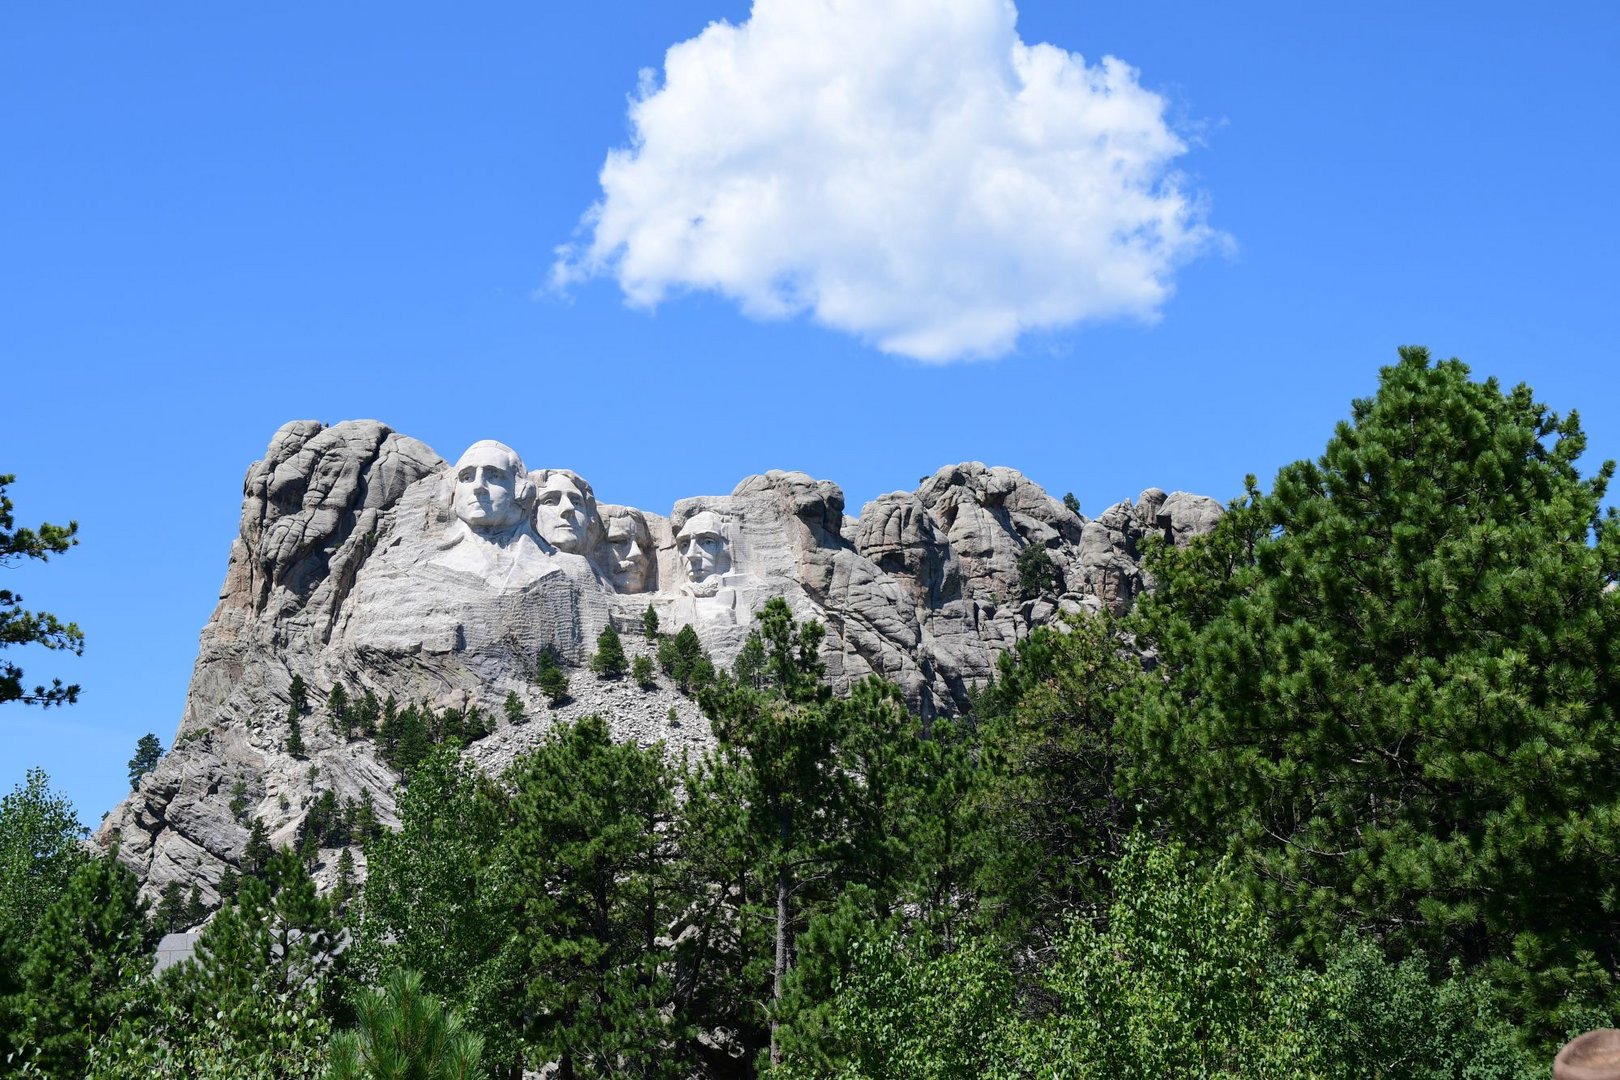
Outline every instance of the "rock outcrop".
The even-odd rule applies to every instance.
[[[745,641],[755,612],[774,595],[828,627],[822,653],[830,676],[840,686],[874,673],[898,683],[915,707],[927,713],[955,713],[1017,638],[1066,611],[1124,610],[1149,584],[1138,561],[1138,543],[1152,533],[1180,544],[1214,526],[1222,508],[1207,497],[1151,489],[1088,520],[1012,469],[969,463],[944,467],[913,491],[883,494],[850,518],[837,484],[778,470],[744,479],[729,495],[681,499],[668,515],[598,502],[588,482],[565,469],[527,470],[514,450],[496,442],[477,443],[452,467],[425,445],[373,421],[285,424],[245,479],[240,535],[233,544],[219,604],[204,631],[174,747],[97,832],[157,895],[171,881],[215,904],[221,873],[240,862],[252,819],[263,820],[274,843],[295,843],[311,806],[329,789],[340,802],[370,798],[382,823],[393,823],[395,776],[370,741],[347,738],[325,719],[324,701],[333,686],[407,703],[480,710],[495,729],[468,749],[469,758],[496,771],[533,744],[555,719],[600,712],[621,739],[695,750],[709,743],[708,726],[691,701],[662,684],[650,690],[574,672],[573,701],[553,711],[531,681],[538,656],[548,651],[567,665],[582,665],[604,626],[615,625],[631,653],[652,650],[640,627],[649,606],[667,632],[691,624],[718,664],[730,664]],[[1050,587],[1031,597],[1020,592],[1019,556],[1034,544],[1044,548],[1055,571]],[[309,688],[301,757],[286,752],[294,677]],[[510,693],[533,721],[508,723],[502,707]],[[321,858],[329,878],[337,851]]]

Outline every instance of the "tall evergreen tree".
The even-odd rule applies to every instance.
[[[146,972],[156,937],[138,893],[139,881],[111,855],[93,857],[80,865],[61,896],[45,912],[20,972],[28,1017],[23,1037],[28,1059],[48,1077],[78,1077],[85,1074],[90,1044],[110,1029],[121,1007]]]
[[[509,1001],[485,986],[481,968],[506,937],[487,909],[488,862],[501,837],[490,815],[482,811],[476,798],[480,776],[453,747],[440,747],[427,756],[398,797],[399,830],[377,830],[365,843],[368,871],[362,902],[364,918],[358,934],[356,962],[368,980],[378,982],[392,969],[410,969],[422,974],[424,991],[456,1007],[485,1039],[490,1063],[510,1063],[517,1054]]]
[[[328,719],[334,732],[346,740],[352,737],[354,728],[354,719],[347,693],[342,684],[335,682],[327,698]]]
[[[657,654],[660,667],[675,680],[678,688],[684,695],[703,688],[713,683],[716,673],[713,663],[703,648],[696,632],[690,625],[685,625],[672,637],[664,638],[659,642]]]
[[[673,782],[661,748],[614,743],[605,723],[594,715],[552,730],[538,750],[521,759],[505,775],[502,788],[488,788],[499,824],[500,843],[493,861],[495,876],[488,890],[508,937],[489,967],[511,983],[523,1040],[534,1048],[536,1060],[558,1060],[561,1078],[589,1075],[681,1076],[690,1071],[670,1050],[677,1027],[664,1010],[671,998],[667,934],[677,897],[670,871],[675,849]]]
[[[551,649],[547,648],[540,652],[537,663],[536,676],[536,684],[547,696],[550,703],[554,708],[564,703],[569,697],[569,680],[559,661]]]
[[[767,984],[770,1063],[780,1064],[781,1003],[792,962],[793,939],[805,916],[797,894],[845,857],[842,797],[849,780],[834,760],[842,720],[823,681],[817,650],[824,631],[819,623],[796,624],[785,601],[773,597],[759,614],[759,632],[764,646],[766,691],[743,686],[726,677],[703,693],[699,700],[714,726],[718,744],[687,777],[688,817],[715,864],[709,874],[737,863],[762,876],[766,912],[741,910],[734,917],[744,921],[764,914],[772,928]],[[749,890],[745,887],[738,898],[746,903]]]
[[[1155,798],[1153,791],[1130,791],[1122,786],[1128,758],[1117,724],[1138,702],[1146,678],[1121,626],[1107,614],[1073,616],[1057,627],[1040,627],[998,660],[998,677],[975,697],[974,712],[982,746],[978,828],[979,857],[974,890],[984,918],[1012,941],[1049,942],[1075,909],[1105,900],[1110,889],[1105,877],[1140,809]]]
[[[1212,533],[1182,550],[1163,548],[1148,562],[1161,590],[1140,606],[1140,633],[1158,652],[1165,678],[1135,727],[1142,786],[1160,791],[1187,838],[1246,860],[1265,905],[1286,915],[1318,949],[1346,923],[1375,928],[1394,944],[1489,963],[1498,978],[1517,983],[1519,1005],[1551,1031],[1561,1029],[1560,1009],[1580,1000],[1620,1007],[1620,916],[1611,875],[1593,869],[1620,864],[1620,614],[1620,525],[1599,514],[1613,462],[1583,479],[1575,467],[1586,443],[1574,413],[1562,418],[1534,400],[1529,388],[1474,382],[1458,360],[1432,363],[1423,349],[1408,348],[1381,375],[1377,395],[1356,401],[1319,459],[1284,466],[1265,496],[1253,484]]]
[[[626,670],[627,662],[620,635],[610,623],[602,630],[597,640],[597,648],[591,659],[591,668],[599,677],[614,679],[622,677]]]
[[[148,733],[139,739],[135,753],[128,763],[128,772],[132,790],[138,786],[141,777],[155,768],[163,752],[162,744],[154,733]]]
[[[485,1074],[480,1066],[483,1039],[465,1029],[460,1018],[422,988],[422,976],[414,971],[391,971],[380,987],[362,992],[358,1007],[359,1028],[339,1035],[332,1045],[332,1065],[326,1080],[472,1080]]]

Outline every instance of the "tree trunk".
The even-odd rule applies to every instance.
[[[773,1068],[781,1066],[781,1047],[778,1039],[779,1013],[787,965],[789,896],[789,882],[787,870],[781,867],[777,872],[776,891],[776,921],[775,954],[773,977],[773,1009],[770,1026],[771,1036],[770,1060]]]

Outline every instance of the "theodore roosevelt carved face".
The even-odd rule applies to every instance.
[[[723,518],[711,511],[701,511],[686,521],[677,537],[677,548],[685,566],[690,581],[696,586],[717,585],[718,579],[731,569],[731,560]]]
[[[487,536],[506,532],[525,522],[534,494],[534,487],[528,480],[522,463],[514,450],[494,440],[483,440],[472,445],[456,464],[452,508],[457,518],[476,533]]]
[[[606,540],[610,578],[616,590],[625,593],[636,593],[648,591],[652,584],[653,563],[651,534],[644,517],[640,511],[627,507],[613,510],[605,520]]]

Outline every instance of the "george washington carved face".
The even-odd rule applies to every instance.
[[[511,448],[491,439],[474,443],[462,456],[455,466],[455,484],[451,506],[457,518],[477,533],[486,534],[505,532],[524,522],[533,498],[533,486],[528,480],[521,461]]]

